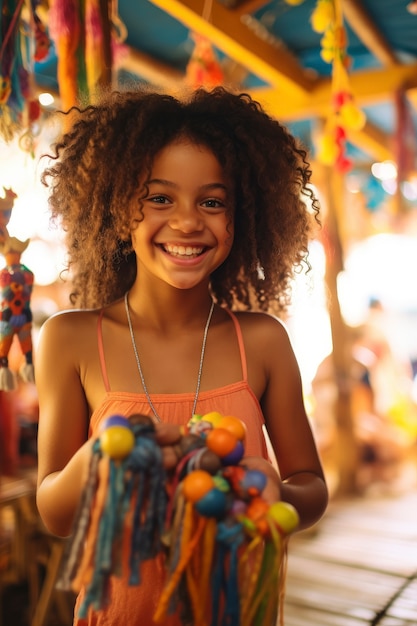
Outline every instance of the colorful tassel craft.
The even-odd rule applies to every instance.
[[[122,576],[122,536],[130,540],[129,585],[141,585],[141,564],[161,554],[164,558],[166,579],[153,618],[154,622],[162,624],[171,613],[178,612],[182,620],[195,626],[272,626],[277,620],[283,579],[287,537],[298,525],[298,517],[294,508],[280,501],[270,506],[261,496],[267,478],[262,472],[246,469],[243,463],[245,427],[238,419],[213,412],[204,416],[194,416],[178,445],[179,459],[176,469],[167,476],[163,466],[162,453],[156,442],[154,427],[149,417],[136,415],[128,418],[116,415],[107,419],[103,431],[94,444],[88,480],[59,579],[60,589],[87,589],[78,612],[82,619],[90,609],[103,610],[112,600],[108,592],[110,576]]]

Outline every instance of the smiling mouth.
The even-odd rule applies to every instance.
[[[190,246],[178,245],[160,244],[161,249],[168,254],[177,258],[186,258],[188,259],[195,258],[201,255],[207,248],[203,246]]]

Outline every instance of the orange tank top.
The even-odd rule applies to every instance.
[[[133,587],[128,585],[126,576],[111,578],[111,603],[105,610],[90,612],[87,619],[79,619],[75,617],[74,626],[114,626],[143,624],[143,626],[154,626],[153,615],[164,584],[164,567],[161,557],[141,564],[141,585]],[[245,450],[247,455],[268,458],[266,445],[262,427],[264,420],[260,405],[247,380],[247,364],[241,328],[235,315],[228,311],[233,321],[238,341],[242,370],[242,380],[216,389],[200,392],[197,405],[196,412],[202,414],[215,410],[224,415],[234,415],[245,423],[247,430]],[[102,422],[111,415],[116,414],[128,416],[138,413],[154,416],[144,393],[135,393],[111,391],[107,372],[102,332],[102,323],[103,311],[98,317],[98,345],[101,368],[106,394],[103,402],[92,414],[90,424],[90,435],[96,436]],[[186,424],[191,416],[194,399],[194,393],[182,393],[180,394],[152,394],[152,402],[164,422],[181,425]],[[184,626],[177,614],[164,619],[163,626]],[[84,595],[82,590],[77,599],[75,615]]]
[[[246,454],[250,456],[261,456],[267,459],[267,453],[262,428],[264,420],[260,405],[247,380],[247,361],[241,329],[236,317],[232,312],[228,311],[234,323],[240,354],[242,370],[242,380],[220,388],[200,392],[196,409],[197,414],[203,414],[213,411],[217,411],[223,415],[232,415],[242,420],[245,424],[247,429],[246,446]],[[102,311],[98,320],[98,346],[101,368],[106,394],[102,403],[92,414],[90,424],[90,434],[96,435],[103,420],[113,414],[120,414],[128,417],[135,413],[139,413],[154,416],[144,393],[135,393],[111,391],[106,367],[105,354],[102,332]],[[181,393],[179,394],[151,394],[152,401],[158,413],[164,422],[183,426],[190,420],[194,399],[194,393]]]

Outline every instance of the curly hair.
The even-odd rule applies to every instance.
[[[145,173],[150,173],[155,156],[167,145],[182,137],[210,149],[234,185],[234,240],[229,257],[211,275],[212,295],[218,304],[232,308],[285,311],[289,303],[291,281],[295,270],[304,264],[309,268],[308,247],[314,220],[318,221],[319,206],[309,184],[311,173],[306,151],[282,124],[271,117],[248,94],[231,92],[221,86],[209,91],[202,88],[180,97],[143,89],[107,93],[97,104],[71,109],[71,126],[55,144],[49,165],[42,174],[42,181],[49,189],[49,203],[53,220],[58,220],[66,233],[69,270],[72,282],[71,303],[81,307],[101,307],[119,298],[131,287],[136,275],[136,258],[131,246],[132,204],[140,201],[139,179]]]

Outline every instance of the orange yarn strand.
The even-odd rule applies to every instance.
[[[204,518],[200,517],[195,535],[190,539],[192,532],[192,524],[194,516],[194,512],[193,503],[188,501],[185,506],[183,529],[183,539],[181,543],[181,553],[179,562],[176,568],[162,593],[157,609],[153,618],[155,622],[159,622],[163,620],[172,594],[175,590],[196,546],[197,545],[204,530],[206,522]]]
[[[108,485],[110,469],[110,460],[107,456],[100,459],[98,466],[98,484],[95,503],[92,509],[91,519],[86,540],[86,545],[81,562],[76,575],[72,582],[72,588],[75,592],[79,592],[82,586],[88,583],[91,579],[94,568],[94,553],[96,545],[99,524],[107,496]]]

